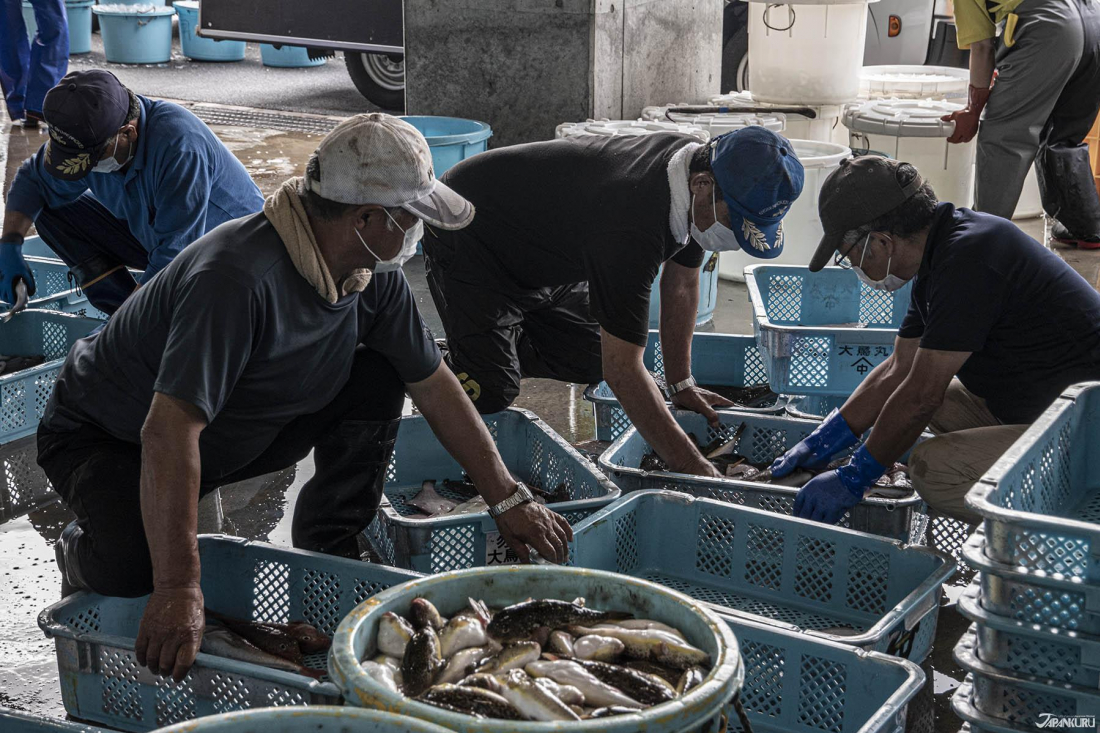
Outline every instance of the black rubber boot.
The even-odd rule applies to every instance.
[[[386,421],[359,421],[347,420],[337,423],[314,448],[315,474],[303,487],[297,499],[292,524],[292,541],[295,548],[356,559],[360,558],[358,535],[373,519],[381,500],[385,473],[391,459],[400,423],[400,418]]]
[[[95,307],[107,315],[112,315],[135,290],[137,283],[126,267],[97,254],[72,267],[71,273],[77,284]]]
[[[61,596],[65,598],[80,590],[88,589],[89,587],[83,580],[80,570],[77,547],[85,534],[75,519],[64,528],[55,545],[55,558],[62,577]]]
[[[1044,211],[1061,225],[1056,225],[1052,237],[1061,242],[1091,249],[1089,243],[1100,243],[1100,200],[1090,166],[1088,149],[1087,145],[1069,146],[1062,144],[1041,147],[1036,160],[1036,168]]]

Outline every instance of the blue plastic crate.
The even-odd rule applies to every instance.
[[[958,733],[1035,733],[1036,729],[1010,724],[1005,721],[993,718],[982,713],[974,707],[972,699],[973,695],[973,676],[968,674],[961,685],[954,692],[951,699],[951,706],[954,713],[961,719],[965,721]]]
[[[58,497],[44,472],[37,464],[37,445],[35,436],[29,436],[0,445],[0,471],[3,475],[0,479],[0,523],[25,514],[57,501]]]
[[[41,419],[66,355],[75,342],[103,324],[100,320],[52,311],[26,310],[16,315],[7,323],[0,322],[0,353],[10,356],[44,355],[47,361],[38,366],[0,377],[0,444],[33,434]]]
[[[905,733],[909,703],[926,682],[924,672],[912,662],[876,652],[867,652],[807,635],[744,619],[726,619],[738,640],[747,677],[741,691],[741,701],[755,733]],[[743,729],[732,709],[727,709],[728,733],[742,733]]]
[[[393,456],[387,471],[382,505],[365,533],[376,552],[386,563],[428,574],[503,562],[506,557],[505,547],[488,512],[452,517],[413,519],[408,516],[419,511],[405,503],[419,492],[425,480],[435,480],[438,493],[461,503],[466,498],[442,487],[442,479],[461,480],[464,470],[441,445],[423,416],[403,417]],[[551,506],[573,525],[619,496],[619,489],[602,475],[597,468],[530,411],[513,408],[483,417],[506,466],[523,482],[551,491],[565,482],[572,500]]]
[[[0,730],[4,733],[110,733],[106,729],[91,725],[50,718],[45,718],[0,707]]]
[[[264,733],[448,733],[448,729],[417,719],[381,711],[359,709],[342,706],[312,706],[305,710],[277,708],[269,708],[243,711],[208,717],[194,723],[182,723],[162,729],[157,733]]]
[[[1007,724],[1009,731],[1014,726],[1028,730],[1037,730],[1047,715],[1058,717],[1092,717],[1092,727],[1081,726],[1082,730],[1097,730],[1095,720],[1100,719],[1100,692],[1089,688],[1026,674],[1015,675],[1002,671],[980,659],[976,651],[975,628],[971,627],[954,648],[954,659],[970,676],[972,687],[970,703],[975,710],[1000,724]]]
[[[177,684],[169,677],[156,676],[137,664],[133,647],[147,598],[115,598],[80,591],[41,612],[38,623],[46,635],[55,640],[64,706],[72,716],[128,731],[145,731],[198,717],[259,707],[340,704],[340,692],[332,682],[201,653],[185,679]],[[343,617],[362,601],[391,586],[413,579],[418,574],[383,566],[209,534],[199,538],[205,604],[212,609],[240,618],[279,623],[303,618],[331,637]],[[326,669],[325,654],[307,657],[307,666]]]
[[[38,236],[30,236],[25,238],[22,248],[22,254],[26,257],[35,257],[59,260],[59,256]]]
[[[746,335],[695,333],[692,338],[691,353],[692,374],[701,385],[712,385],[742,387],[767,383],[767,378],[754,336]],[[583,398],[593,404],[597,440],[610,442],[615,440],[632,424],[606,381],[586,388]],[[659,331],[651,329],[642,360],[647,370],[664,375],[664,363]],[[780,396],[774,406],[763,408],[738,408],[742,411],[766,414],[782,413],[786,404],[786,398]]]
[[[696,496],[791,515],[798,489],[726,478],[708,478],[667,471],[645,471],[640,468],[644,456],[652,450],[636,428],[631,427],[599,457],[599,466],[623,492],[653,489],[681,491]],[[720,429],[711,428],[703,416],[693,412],[676,410],[671,413],[679,426],[705,444],[720,439],[729,439],[744,425],[736,450],[754,463],[769,463],[810,434],[820,423],[778,415],[765,415],[728,410],[719,412]],[[918,494],[914,492],[903,499],[867,498],[840,519],[840,526],[905,541],[918,541],[922,524],[920,511],[923,504]]]
[[[984,518],[985,552],[989,559],[1021,570],[1078,577],[1092,585],[1100,584],[1100,452],[1095,449],[1100,443],[1100,382],[1090,382],[1072,386],[1045,411],[967,494],[966,505]]]
[[[896,333],[908,309],[911,283],[893,293],[878,291],[863,285],[853,271],[833,266],[813,274],[804,266],[757,265],[746,268],[746,280],[753,309],[754,330],[773,392],[794,395],[850,395],[870,371],[892,353]],[[864,327],[844,326],[856,323]]]
[[[841,644],[902,656],[918,662],[926,658],[934,638],[942,583],[954,573],[955,562],[941,553],[861,533],[669,491],[645,491],[627,495],[589,518],[574,529],[573,562],[580,567],[618,572],[656,582],[682,592],[722,613],[735,617],[747,616],[794,631],[803,631]]]

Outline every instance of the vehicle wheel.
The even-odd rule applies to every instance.
[[[748,36],[747,27],[742,27],[733,33],[725,45],[723,51],[722,76],[722,92],[737,91],[744,91],[748,89]]]
[[[345,63],[351,79],[360,93],[370,101],[385,110],[404,112],[405,106],[405,81],[403,56],[399,55],[368,53],[344,52]]]

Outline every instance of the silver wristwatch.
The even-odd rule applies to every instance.
[[[516,491],[512,495],[495,505],[488,508],[490,515],[495,518],[509,510],[525,502],[533,501],[534,497],[526,485],[519,481],[516,486]]]
[[[667,396],[670,400],[675,395],[680,392],[697,386],[697,381],[693,376],[689,376],[687,379],[667,386]]]

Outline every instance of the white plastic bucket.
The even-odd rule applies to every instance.
[[[965,102],[968,93],[969,71],[963,68],[939,66],[901,65],[864,66],[860,72],[860,84],[859,95],[861,99],[887,99],[891,98],[952,100]]]
[[[843,104],[857,99],[859,88],[859,72],[863,65],[864,50],[869,0],[795,0],[785,3],[749,2],[748,45],[749,85],[755,98],[763,102],[818,105]]]
[[[939,200],[970,207],[973,199],[976,142],[949,144],[946,139],[954,132],[954,123],[941,121],[942,116],[961,109],[963,105],[941,100],[873,100],[846,108],[843,122],[850,132],[851,147],[857,154],[864,150],[878,151],[898,160],[913,164],[933,187]]]
[[[775,259],[763,260],[751,256],[742,251],[722,252],[718,269],[720,278],[729,280],[744,281],[744,267],[755,264],[808,265],[823,233],[818,208],[818,198],[821,187],[829,174],[840,166],[840,162],[851,155],[850,149],[843,145],[813,140],[790,139],[795,151],[805,170],[803,191],[783,219],[784,245],[782,254]]]
[[[783,114],[785,125],[782,133],[789,139],[814,140],[848,146],[848,132],[841,123],[842,107],[838,105],[815,105],[801,104],[797,106],[809,107],[817,114],[813,119],[797,114]],[[709,103],[716,106],[767,107],[771,105],[755,99],[751,93],[746,91],[719,95],[710,98]]]
[[[1040,217],[1044,212],[1042,206],[1036,171],[1033,164],[1025,179],[1022,191],[1012,218],[1016,220]]]
[[[714,137],[749,126],[761,126],[777,133],[784,132],[787,117],[781,113],[744,113],[734,112],[707,114],[686,114],[677,112],[676,107],[698,106],[746,106],[740,102],[730,105],[712,104],[708,102],[696,105],[676,104],[661,106],[648,106],[643,108],[641,119],[645,121],[670,122],[695,125],[706,130]]]

